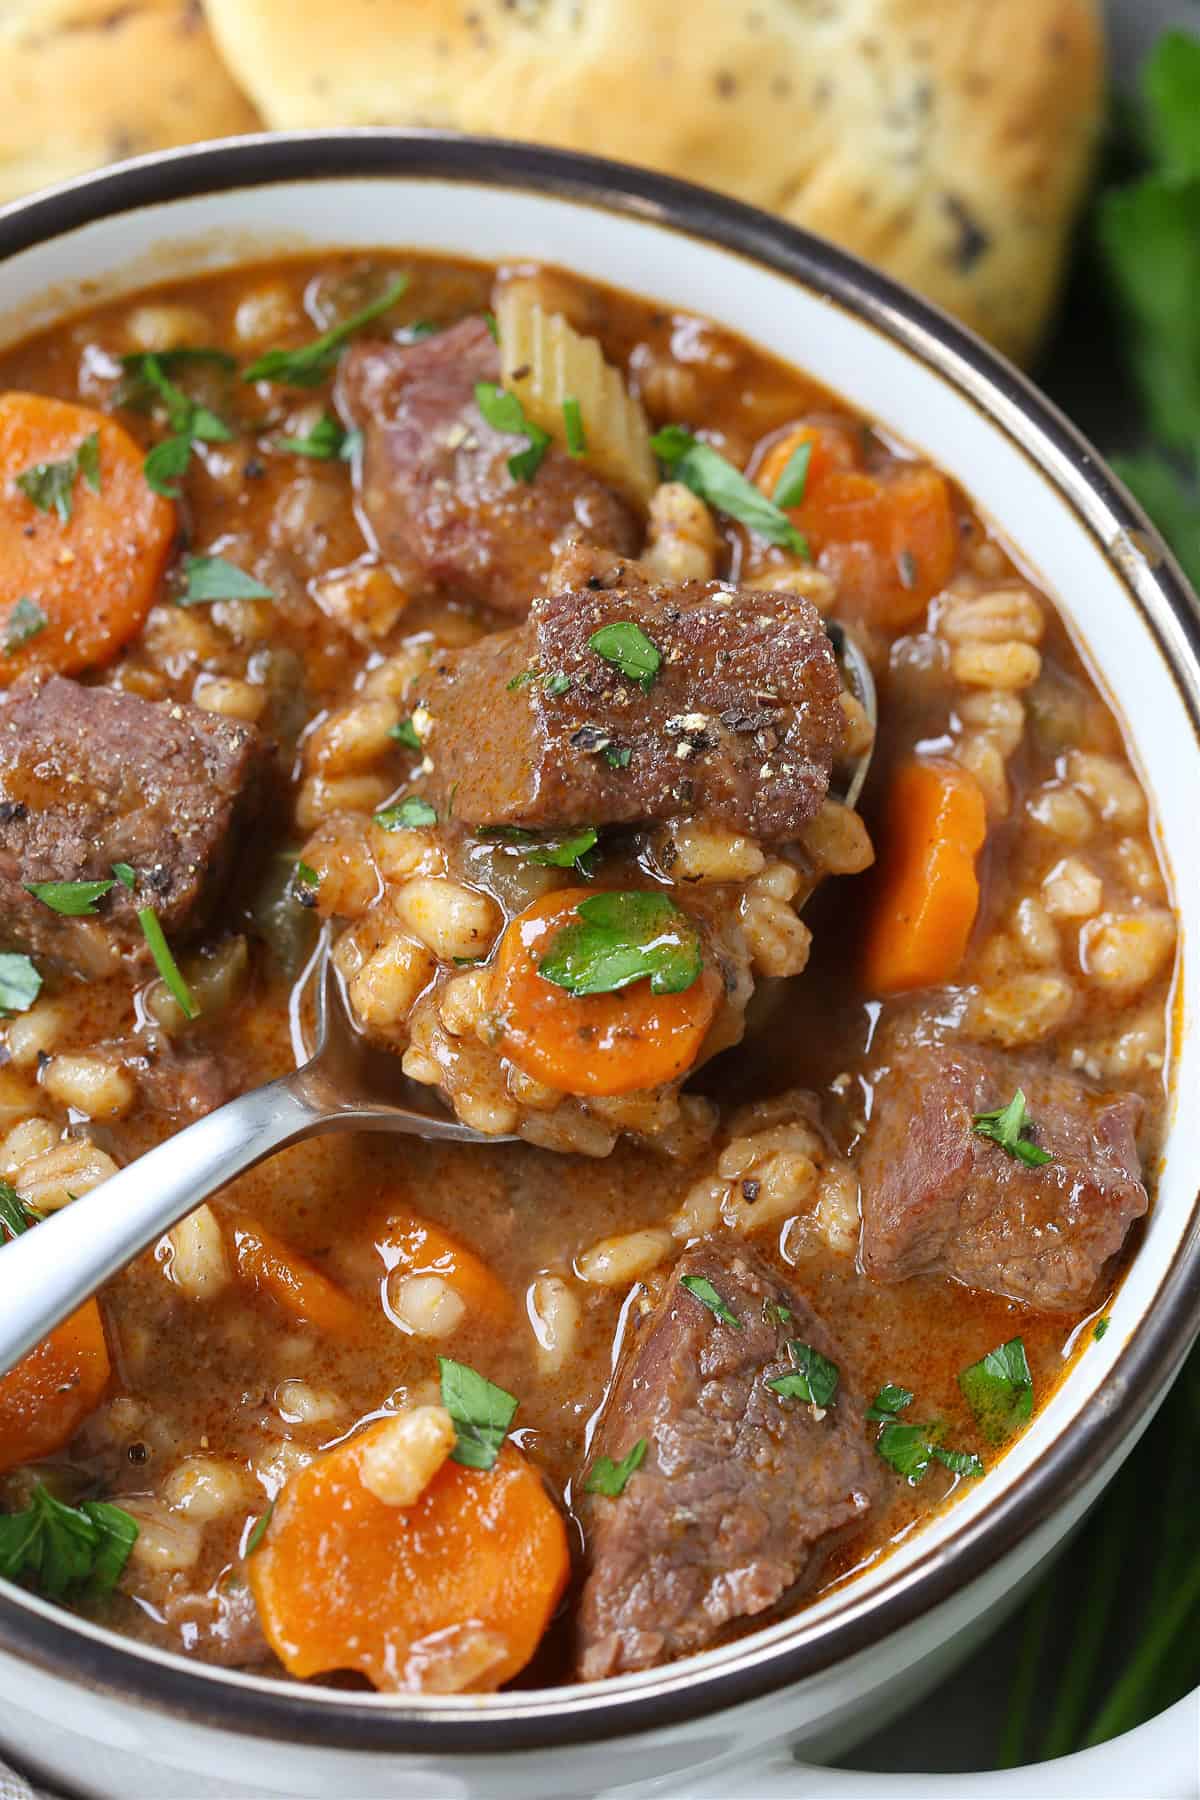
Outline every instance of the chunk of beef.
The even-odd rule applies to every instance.
[[[586,1494],[583,1510],[589,1565],[578,1617],[578,1670],[584,1680],[648,1668],[710,1646],[727,1629],[814,1585],[839,1532],[861,1522],[880,1493],[880,1468],[865,1435],[863,1409],[828,1333],[802,1296],[747,1249],[712,1241],[684,1252],[655,1310],[634,1323],[593,1447],[617,1461],[645,1439],[645,1458],[616,1499]],[[778,1394],[766,1382],[791,1370],[787,1340],[808,1343],[840,1365],[841,1380],[833,1404],[823,1410]],[[738,1329],[722,1321],[681,1282],[684,1276],[707,1280],[740,1323]]]
[[[710,818],[763,839],[789,839],[820,809],[844,728],[835,651],[811,602],[792,594],[756,592],[717,583],[653,585],[629,578],[622,587],[572,589],[538,601],[525,624],[436,658],[421,697],[432,722],[427,748],[434,765],[428,786],[446,804],[454,789],[454,816],[468,824],[543,827],[613,824],[685,816]],[[656,676],[644,687],[588,644],[598,629],[620,623],[638,626],[662,657]]]
[[[889,1055],[889,1070],[879,1083],[861,1162],[863,1270],[874,1279],[891,1282],[922,1273],[934,1273],[1050,1311],[1081,1309],[1090,1301],[1105,1265],[1121,1247],[1131,1222],[1148,1209],[1135,1140],[1143,1103],[1133,1094],[1100,1093],[1079,1077],[992,1050],[897,1040]],[[971,1128],[974,1116],[1006,1106],[1018,1088],[1023,1092],[1038,1143],[1054,1160],[1032,1168]]]
[[[484,602],[502,612],[523,615],[553,560],[554,546],[568,535],[630,555],[641,535],[629,508],[595,476],[554,446],[548,451],[531,483],[512,477],[507,460],[527,446],[524,438],[497,431],[484,420],[475,398],[475,383],[499,381],[499,352],[483,320],[475,317],[408,347],[361,341],[342,360],[338,399],[344,414],[365,433],[362,508],[377,547],[404,585],[419,593],[436,588],[451,597]]]
[[[256,730],[187,705],[148,703],[137,696],[56,677],[22,679],[0,701],[0,942],[54,959],[88,977],[112,972],[125,957],[143,961],[148,954],[136,915],[138,907],[152,905],[168,935],[199,925],[225,877],[242,822],[256,801],[263,756]],[[25,883],[110,879],[116,862],[129,863],[138,875],[134,892],[118,883],[98,904],[98,917],[66,917],[26,891]]]

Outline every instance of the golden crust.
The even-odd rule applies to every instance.
[[[1096,141],[1103,95],[1103,40],[1094,0],[689,0],[448,0],[208,0],[208,15],[230,66],[273,127],[407,122],[505,135],[612,155],[721,188],[830,237],[916,286],[1019,358],[1030,354],[1054,300],[1065,243]]]
[[[3,104],[0,110],[0,202],[137,152],[257,129],[258,117],[219,57],[199,8],[192,0],[139,0],[122,5],[113,0],[19,0],[0,9],[0,66],[3,70]]]

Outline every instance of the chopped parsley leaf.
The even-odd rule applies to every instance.
[[[527,419],[521,401],[517,395],[493,383],[479,381],[474,388],[476,403],[487,424],[500,433],[526,437],[526,449],[509,457],[507,465],[513,480],[532,482],[552,441],[548,433],[535,423]]]
[[[910,1390],[887,1385],[879,1393],[866,1418],[883,1421],[876,1442],[876,1449],[885,1462],[912,1487],[923,1479],[933,1461],[937,1461],[957,1476],[977,1478],[985,1472],[983,1463],[973,1454],[943,1447],[937,1440],[939,1427],[899,1422],[897,1415],[909,1405],[913,1397]]]
[[[275,1507],[275,1501],[271,1500],[264,1511],[257,1519],[246,1541],[244,1553],[244,1558],[248,1558],[258,1550],[266,1535]]]
[[[422,748],[421,740],[416,731],[412,718],[408,717],[390,728],[388,736],[406,748],[415,752],[420,752]]]
[[[629,766],[632,755],[632,748],[625,746],[606,745],[602,752],[606,761],[614,768],[623,769]]]
[[[41,1217],[36,1210],[27,1206],[15,1189],[6,1181],[0,1179],[0,1230],[11,1240],[21,1235]]]
[[[137,915],[143,934],[161,978],[188,1020],[194,1020],[199,1014],[199,1008],[171,952],[157,914],[152,907],[138,908]]]
[[[136,873],[132,866],[124,862],[119,862],[112,865],[113,873],[119,882],[127,889],[132,891],[136,882]]]
[[[381,828],[388,831],[426,827],[437,823],[437,812],[431,804],[418,795],[408,795],[403,800],[374,814],[374,822]]]
[[[1032,1141],[1033,1124],[1028,1117],[1024,1092],[1018,1087],[1009,1103],[1003,1108],[975,1115],[972,1128],[975,1133],[994,1142],[1009,1155],[1030,1167],[1038,1167],[1054,1161],[1053,1155]]]
[[[1101,1318],[1096,1324],[1093,1331],[1093,1339],[1097,1341],[1101,1340],[1108,1330],[1111,1320],[1107,1316]]]
[[[466,1467],[487,1470],[493,1468],[519,1403],[518,1399],[468,1366],[444,1357],[438,1357],[442,1400],[455,1426],[457,1443],[451,1454],[453,1460]]]
[[[649,691],[657,676],[662,660],[660,651],[639,625],[632,621],[615,621],[602,627],[588,638],[588,647],[617,668],[622,675]]]
[[[311,387],[319,384],[334,367],[346,343],[353,334],[382,315],[398,301],[409,285],[409,275],[403,274],[394,281],[381,296],[340,323],[333,326],[306,345],[294,350],[275,349],[268,351],[242,372],[242,381],[247,382],[267,381],[295,387]]]
[[[138,1536],[138,1524],[127,1511],[104,1501],[84,1501],[77,1508],[56,1500],[40,1480],[33,1488],[27,1506],[20,1512],[0,1516],[0,1574],[10,1580],[20,1580],[52,1600],[61,1600],[70,1594],[92,1599],[104,1598],[114,1590]]]
[[[811,1346],[798,1340],[790,1340],[788,1346],[789,1354],[794,1366],[792,1371],[770,1379],[766,1385],[784,1398],[795,1398],[819,1408],[825,1408],[833,1403],[839,1381],[839,1367]]]
[[[914,1397],[913,1391],[889,1383],[879,1390],[873,1403],[865,1415],[868,1421],[887,1421],[892,1419],[909,1405]]]
[[[736,1330],[742,1330],[742,1322],[721,1297],[712,1283],[706,1277],[691,1275],[680,1276],[680,1284],[711,1312],[719,1321]]]
[[[811,554],[806,540],[776,503],[763,494],[725,457],[682,427],[673,424],[660,430],[651,440],[651,447],[674,479],[679,480],[712,507],[727,514],[776,545],[786,548],[807,559]]]
[[[357,434],[347,432],[331,414],[325,412],[307,434],[301,437],[284,437],[276,440],[276,449],[314,460],[351,460],[354,447],[349,440]]]
[[[0,1013],[25,1012],[35,1002],[42,985],[42,977],[28,955],[14,952],[0,952]]]
[[[702,973],[703,959],[699,934],[688,915],[663,893],[618,890],[596,894],[578,903],[574,916],[553,935],[549,948],[537,966],[543,978],[575,996],[615,992],[641,979],[648,979],[653,994],[678,993],[690,988]]]
[[[224,600],[258,599],[274,600],[271,590],[231,562],[219,556],[188,555],[185,560],[184,568],[186,585],[183,592],[177,596],[177,605],[188,606]]]
[[[587,442],[583,424],[579,400],[573,397],[565,397],[562,404],[566,445],[569,455],[574,458],[584,457],[587,451]]]
[[[1031,1418],[1034,1404],[1034,1387],[1023,1340],[1017,1335],[959,1373],[958,1384],[972,1411],[980,1432],[993,1443],[1002,1443]]]
[[[600,1494],[613,1499],[620,1497],[632,1475],[643,1462],[647,1447],[646,1440],[642,1438],[635,1443],[626,1456],[616,1462],[607,1456],[598,1457],[584,1483],[585,1491]]]
[[[776,484],[772,498],[774,505],[783,510],[789,510],[800,506],[804,497],[813,447],[812,441],[804,441],[798,445],[789,458]]]
[[[25,884],[26,890],[60,915],[73,917],[94,916],[96,912],[96,902],[110,891],[115,884],[113,879],[96,880],[50,881]]]
[[[29,642],[45,629],[49,621],[45,611],[30,597],[24,594],[14,603],[6,622],[4,637],[4,650],[8,653],[14,652]]]
[[[93,492],[101,492],[99,433],[95,430],[83,438],[72,454],[63,460],[34,464],[15,478],[16,485],[39,511],[56,511],[63,524],[68,523],[72,515],[75,482],[81,475]]]
[[[179,489],[172,484],[187,471],[194,442],[229,442],[234,434],[210,408],[193,400],[171,380],[166,371],[172,360],[169,354],[144,354],[137,358],[137,398],[125,397],[120,403],[132,406],[157,402],[165,412],[171,433],[149,452],[143,463],[143,475],[153,491],[172,499],[179,498]]]

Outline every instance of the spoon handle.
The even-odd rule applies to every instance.
[[[277,1149],[322,1130],[336,1129],[348,1123],[345,1115],[328,1109],[307,1093],[303,1070],[234,1099],[177,1133],[97,1187],[0,1248],[0,1375],[6,1371],[115,1273],[215,1191]]]

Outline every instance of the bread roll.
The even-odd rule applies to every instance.
[[[199,6],[192,0],[138,0],[122,5],[110,0],[13,0],[0,6],[0,68],[4,76],[0,114],[0,202],[137,152],[257,129],[259,120],[217,53]]]
[[[1052,306],[1066,240],[1097,136],[1103,93],[1103,47],[1095,0],[631,0],[303,0],[208,0],[208,15],[232,71],[273,127],[390,123],[445,127],[522,138],[619,157],[725,190],[836,240],[927,293],[1016,357],[1029,357]]]

